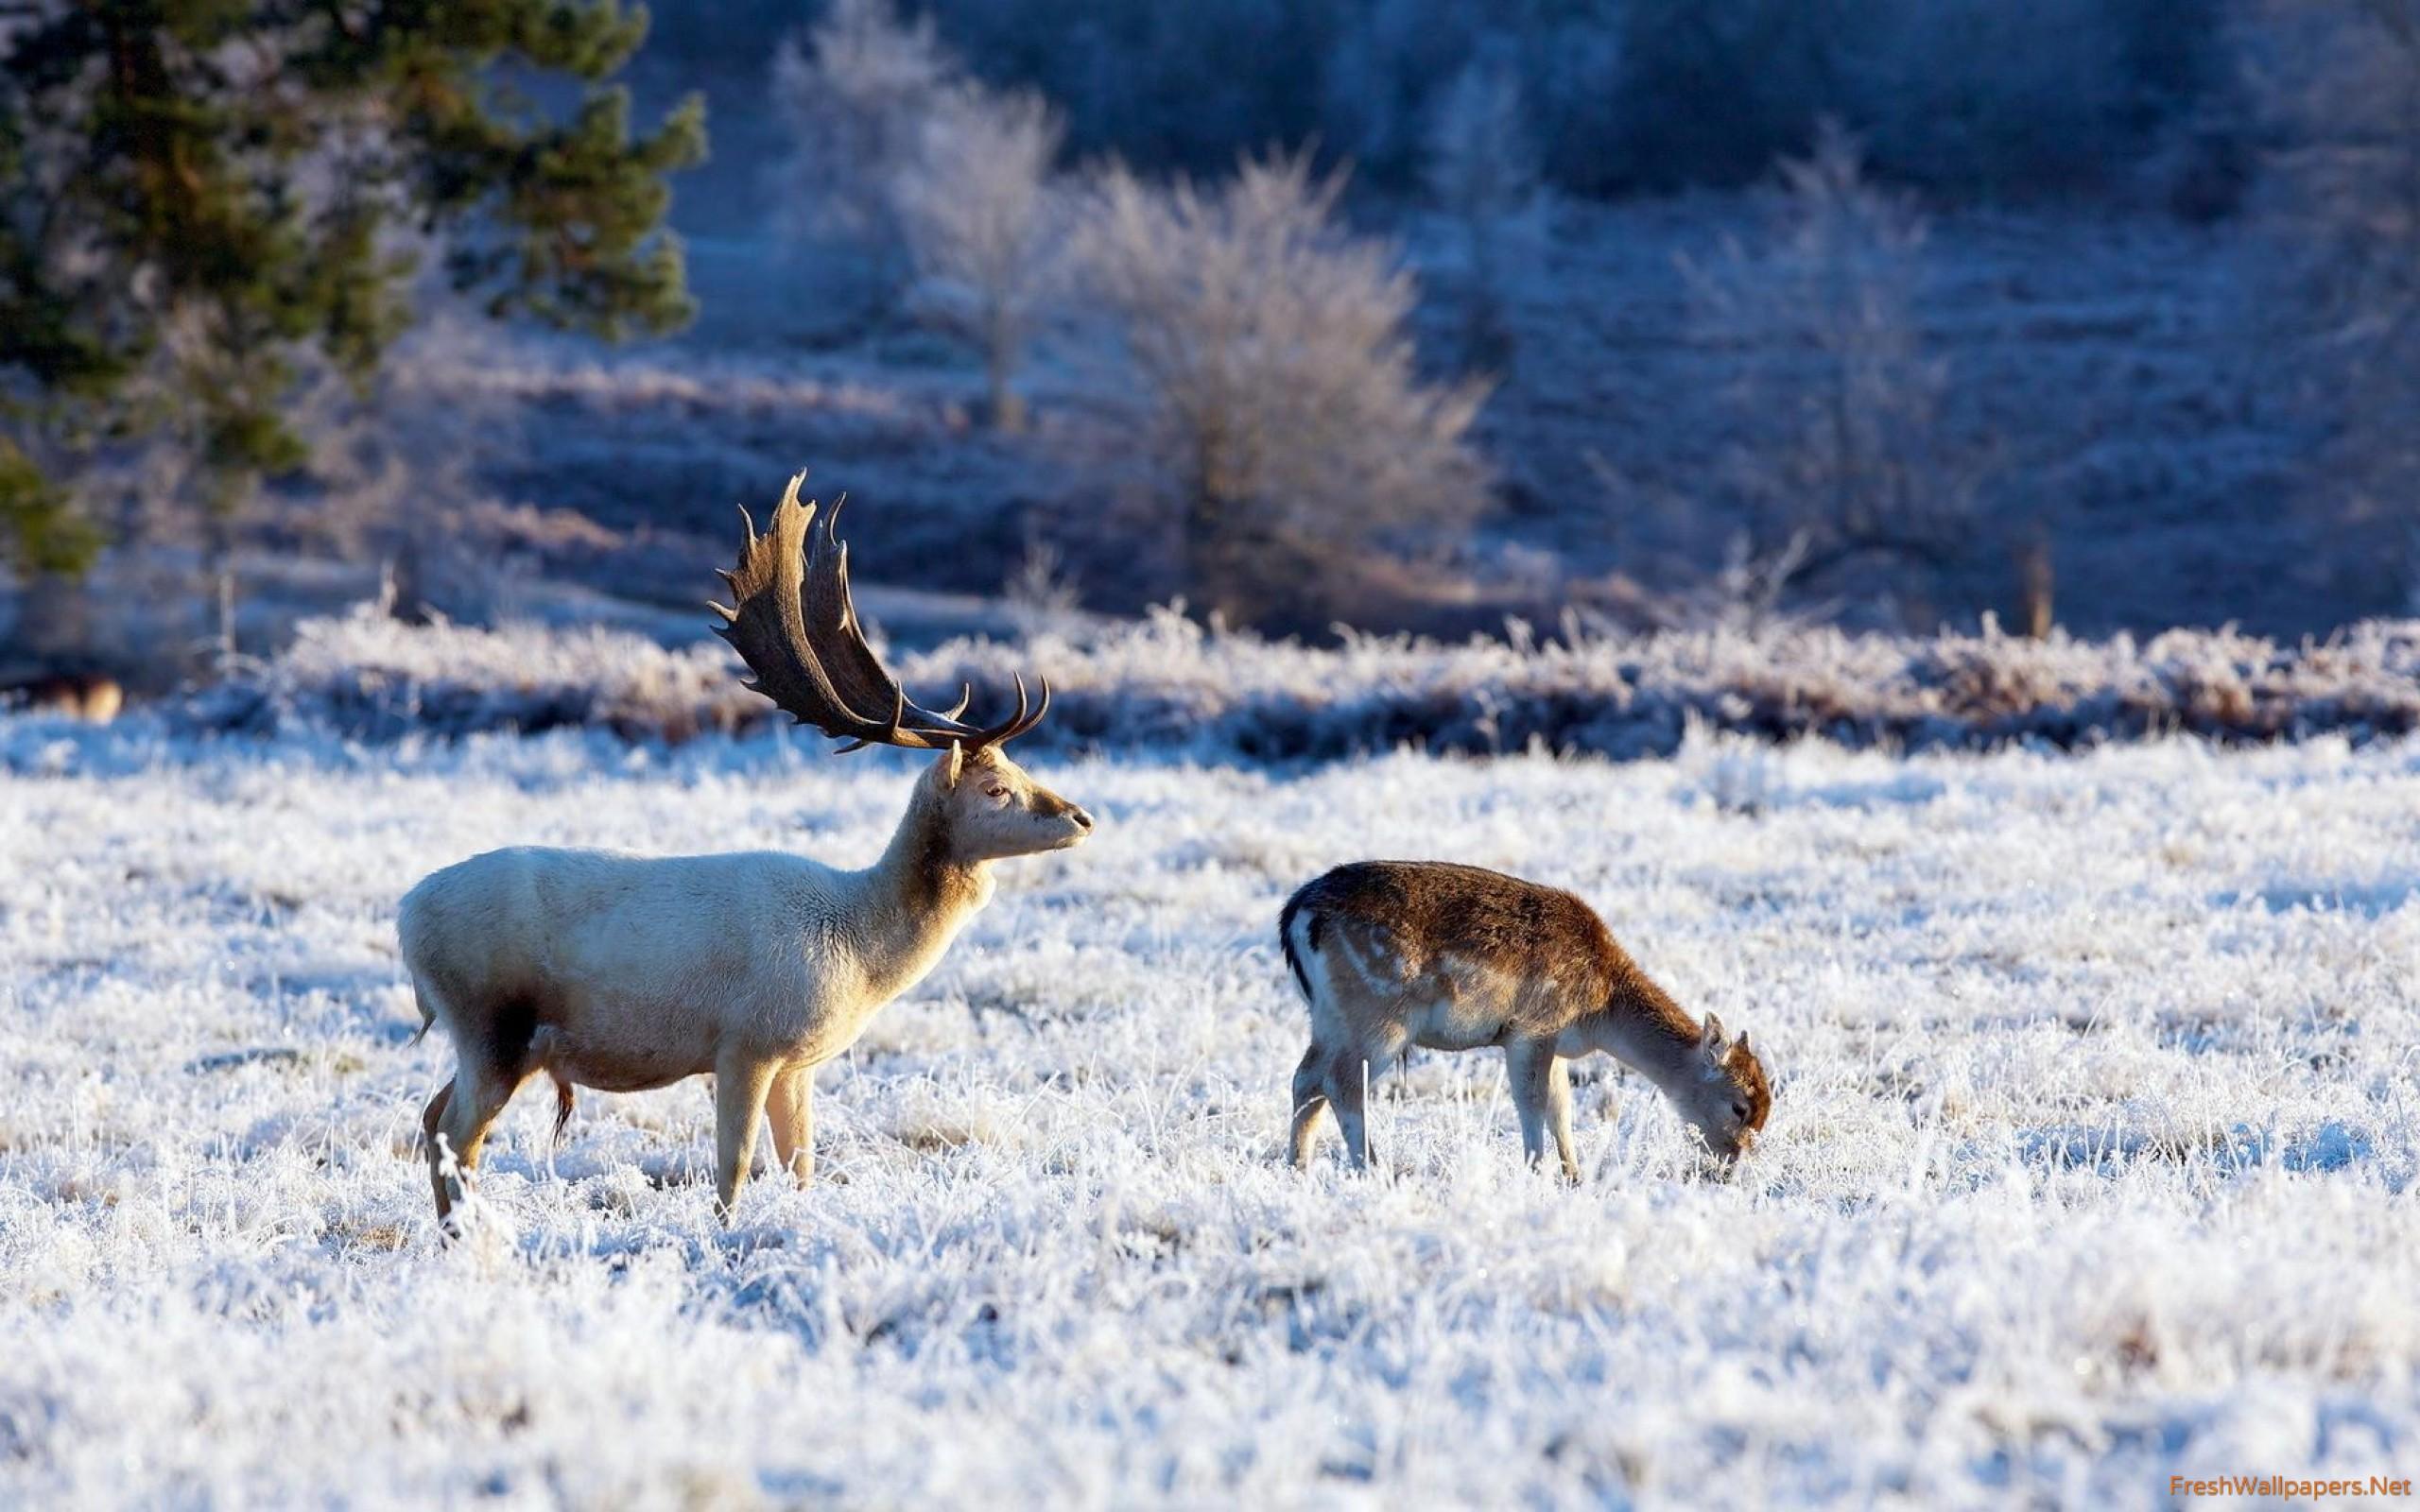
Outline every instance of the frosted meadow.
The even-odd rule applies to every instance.
[[[418,1023],[392,954],[394,901],[424,870],[506,842],[682,850],[773,846],[856,865],[887,839],[915,765],[764,736],[654,749],[581,732],[368,747],[313,735],[193,743],[143,720],[95,732],[17,718],[0,730],[0,1503],[59,1504],[899,1504],[931,1497],[1076,1504],[1664,1503],[2164,1504],[2170,1473],[2409,1474],[2420,1461],[2413,950],[2420,945],[2420,746],[2334,742],[2223,751],[2181,739],[2084,753],[1892,756],[1692,736],[1670,761],[1379,759],[1293,770],[1037,754],[1034,774],[1101,816],[1084,850],[1003,865],[1000,894],[935,972],[821,1077],[818,1186],[754,1181],[730,1232],[711,1217],[711,1103],[703,1085],[583,1100],[560,1151],[548,1150],[549,1098],[527,1093],[499,1126],[464,1244],[436,1245],[414,1143],[420,1104],[450,1064]],[[1523,1167],[1498,1057],[1417,1055],[1372,1105],[1384,1170],[1348,1176],[1331,1130],[1308,1177],[1281,1164],[1288,1079],[1305,1024],[1271,934],[1284,893],[1327,865],[1365,854],[1454,857],[1575,887],[1684,1004],[1753,1032],[1778,1082],[1767,1139],[1733,1181],[1713,1180],[1653,1091],[1601,1058],[1577,1067],[1581,1190]]]

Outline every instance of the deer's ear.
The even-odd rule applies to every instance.
[[[963,765],[963,750],[959,742],[953,740],[948,746],[946,754],[942,758],[942,778],[944,788],[955,788],[961,775]]]
[[[1704,1021],[1702,1038],[1702,1047],[1710,1052],[1720,1050],[1725,1038],[1718,1016],[1709,1012]]]

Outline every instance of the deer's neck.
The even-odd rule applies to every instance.
[[[1686,1080],[1697,1055],[1703,1026],[1656,984],[1634,967],[1617,979],[1604,1005],[1577,1019],[1560,1048],[1565,1053],[1604,1052],[1639,1071],[1658,1087],[1668,1090]]]
[[[883,856],[866,875],[865,916],[860,928],[867,946],[866,970],[873,984],[884,998],[906,989],[931,968],[968,919],[988,902],[994,889],[989,862],[959,860],[951,845],[946,815],[926,792],[917,792]]]

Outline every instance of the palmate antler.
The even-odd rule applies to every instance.
[[[972,690],[948,713],[935,713],[911,702],[865,641],[849,589],[846,548],[834,532],[839,505],[827,511],[809,541],[820,506],[798,501],[804,472],[792,477],[765,534],[759,535],[743,508],[749,533],[735,569],[720,573],[734,593],[736,608],[709,604],[727,622],[717,630],[739,653],[755,677],[747,684],[804,723],[843,741],[842,753],[875,744],[927,750],[957,743],[970,751],[1014,738],[1035,727],[1049,708],[1049,687],[1044,679],[1040,706],[1030,706],[1022,676],[1016,677],[1017,712],[1001,724],[979,728],[960,720]]]

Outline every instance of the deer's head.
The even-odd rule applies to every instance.
[[[804,473],[793,477],[763,535],[751,521],[736,568],[723,573],[736,607],[712,606],[726,622],[720,630],[754,674],[753,687],[800,722],[844,742],[842,753],[878,745],[940,753],[919,788],[923,799],[939,807],[954,861],[979,861],[1069,848],[1086,837],[1094,823],[1086,812],[1036,782],[1000,747],[1042,721],[1050,701],[1046,679],[1039,705],[1030,700],[1021,675],[1015,679],[1016,711],[997,725],[977,726],[961,720],[971,691],[951,710],[934,713],[909,700],[866,642],[851,598],[846,547],[835,534],[838,506],[827,511],[797,498]]]
[[[1039,783],[994,744],[962,751],[956,747],[937,761],[925,780],[928,791],[947,816],[946,830],[959,860],[986,860],[1067,849],[1087,838],[1095,823],[1088,813]]]
[[[1749,1046],[1746,1034],[1727,1039],[1718,1017],[1708,1013],[1698,1040],[1685,1060],[1683,1083],[1674,1101],[1717,1156],[1734,1161],[1753,1144],[1770,1112],[1772,1098],[1764,1066]]]

